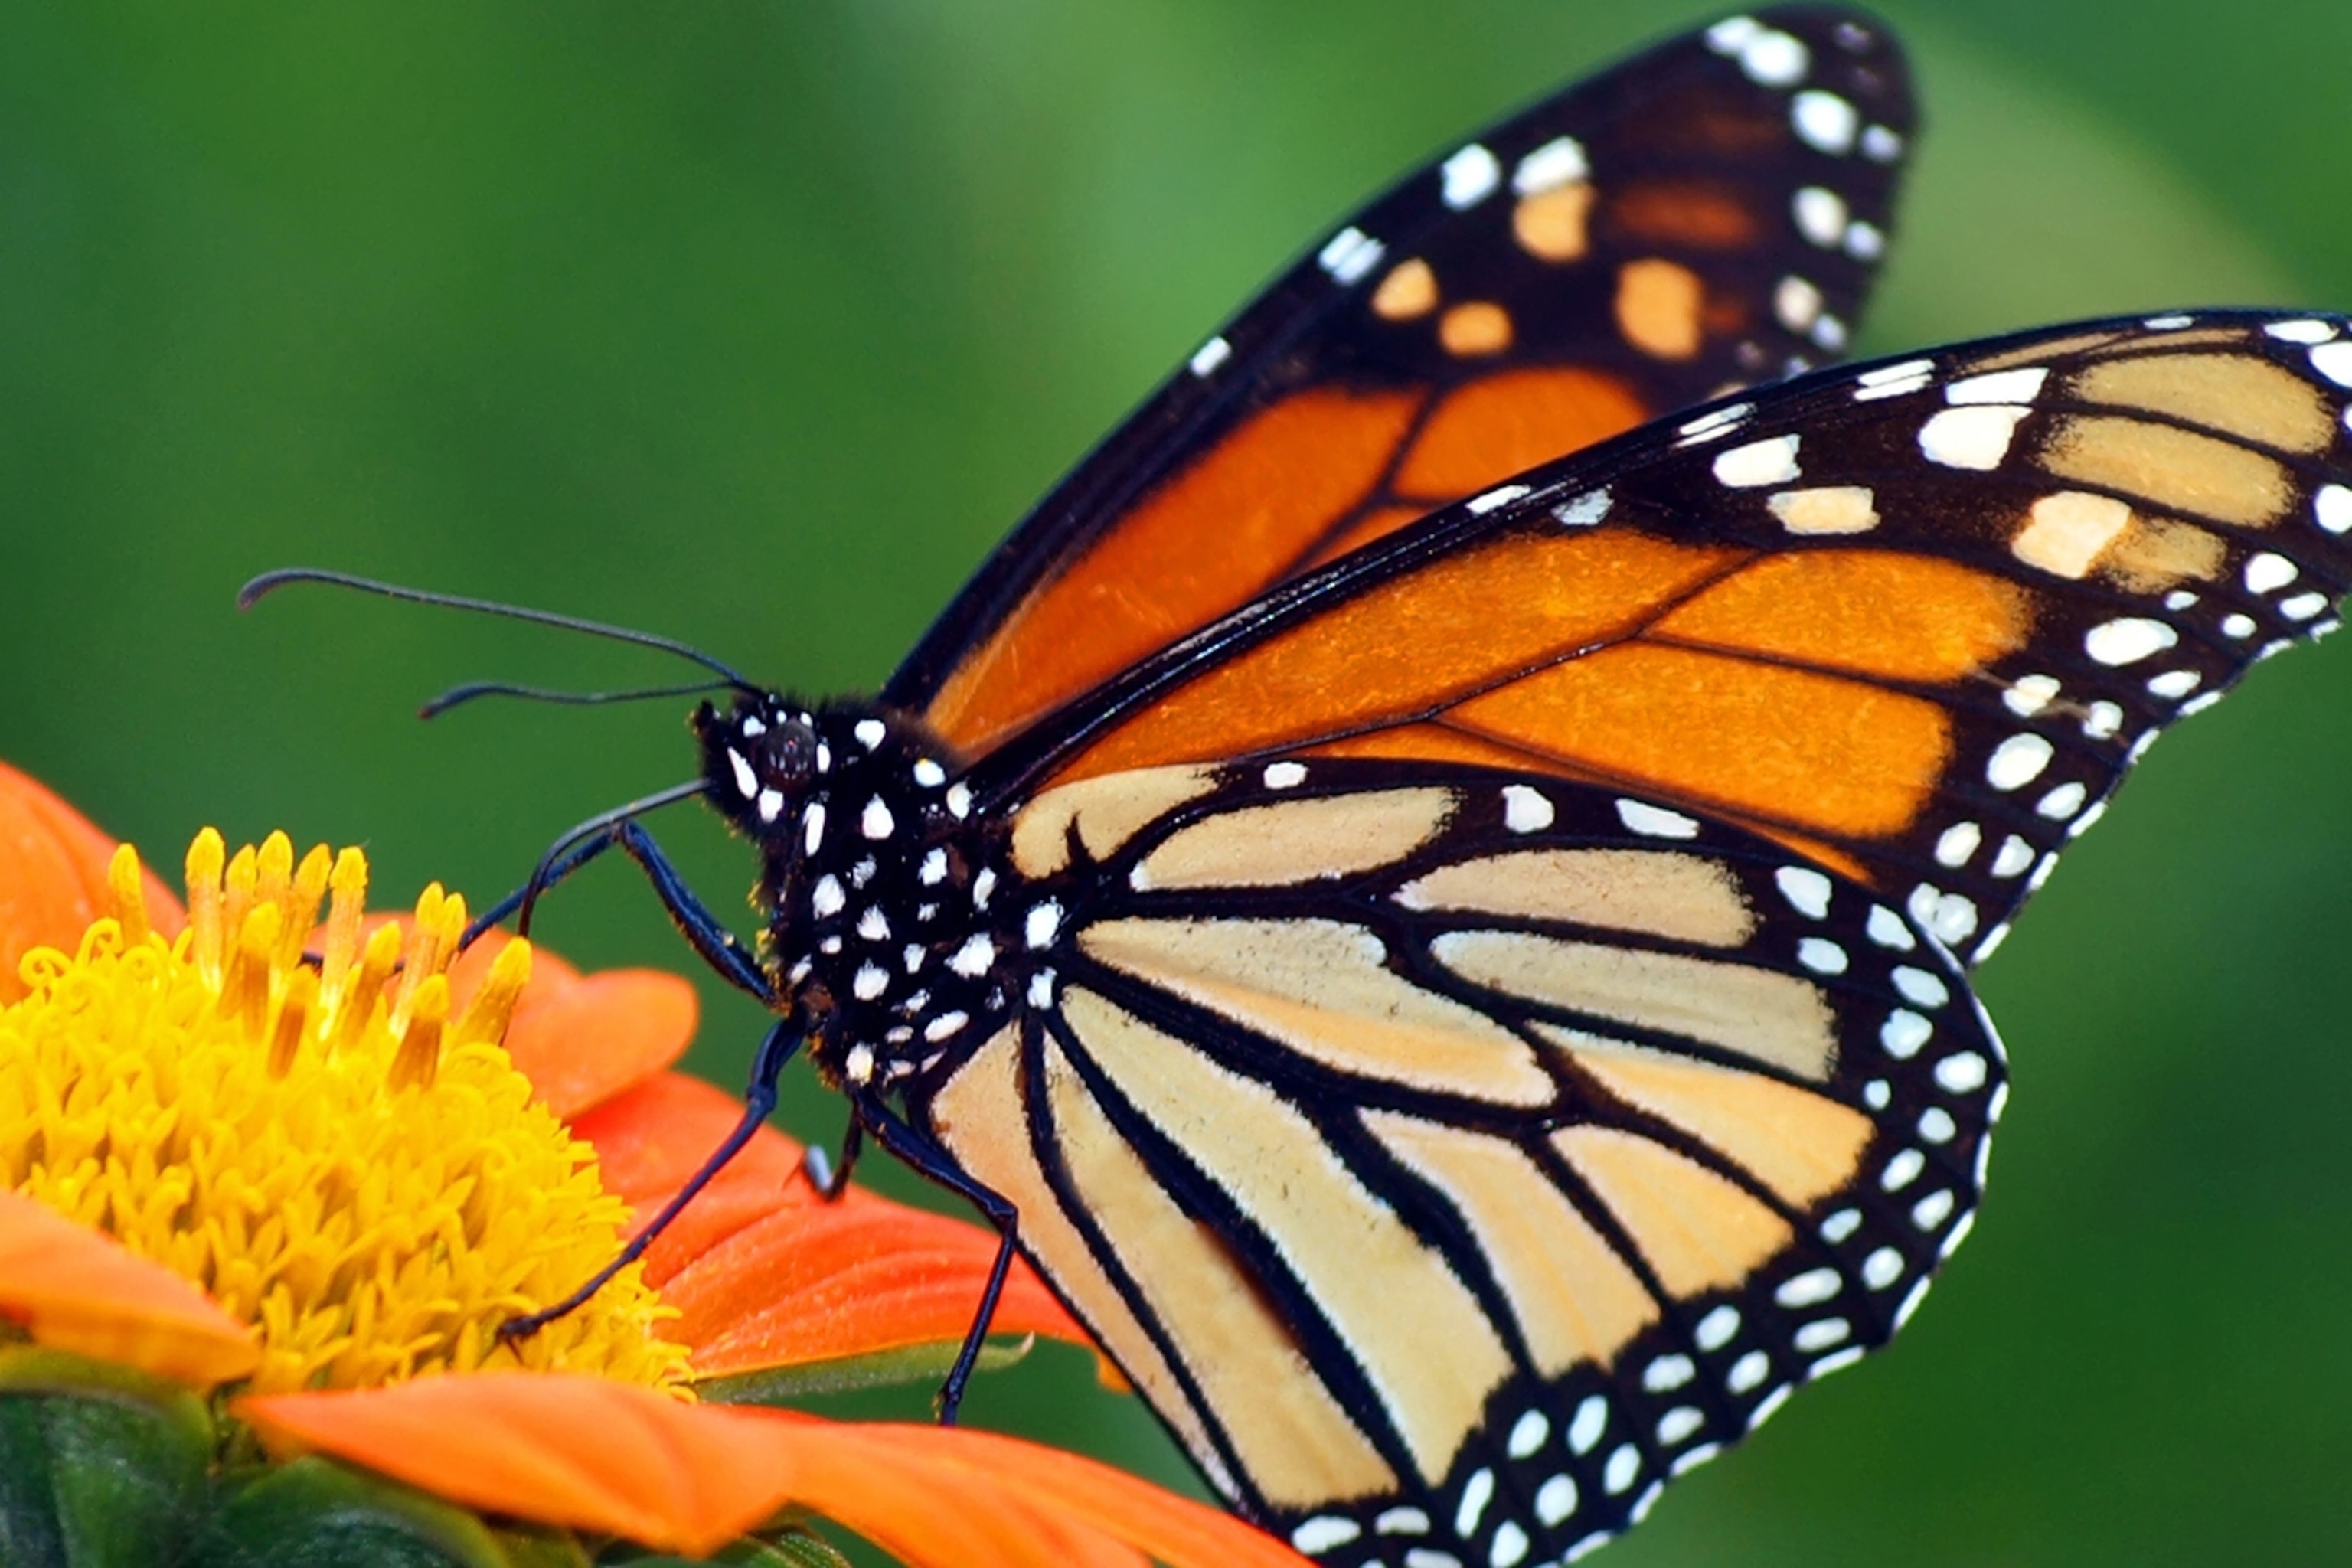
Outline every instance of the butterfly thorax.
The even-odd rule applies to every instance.
[[[918,722],[871,703],[846,700],[808,707],[780,694],[742,696],[726,714],[706,703],[695,718],[713,804],[762,849],[762,872],[755,897],[767,920],[761,963],[777,989],[780,1008],[797,1005],[811,1027],[811,1053],[821,1073],[835,1084],[895,1086],[989,1037],[1016,993],[1017,933],[1000,930],[1003,844],[973,817],[970,790],[955,776],[949,749]]]

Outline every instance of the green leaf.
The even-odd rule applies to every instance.
[[[527,1526],[509,1523],[496,1530],[496,1538],[510,1568],[591,1568],[594,1560],[573,1533],[559,1528]]]
[[[156,1568],[177,1561],[207,1507],[206,1472],[214,1454],[215,1430],[204,1404],[179,1385],[123,1366],[33,1347],[11,1346],[0,1351],[0,1563],[58,1563],[60,1568]]]
[[[69,1568],[57,1521],[55,1500],[49,1482],[47,1443],[41,1423],[40,1400],[0,1396],[0,1563],[14,1568]]]
[[[695,1568],[696,1563],[727,1564],[733,1568],[851,1568],[849,1561],[827,1542],[812,1534],[794,1530],[770,1541],[743,1537],[704,1560],[690,1560],[665,1554],[635,1554],[622,1547],[618,1555],[607,1553],[599,1562],[623,1568]]]
[[[0,1394],[55,1394],[133,1401],[164,1410],[193,1428],[201,1426],[205,1443],[212,1442],[211,1424],[204,1402],[176,1383],[122,1364],[90,1359],[43,1346],[0,1346]]]
[[[511,1559],[487,1525],[471,1512],[410,1489],[316,1458],[305,1457],[232,1487],[189,1568],[511,1568]]]
[[[761,1568],[850,1568],[848,1559],[824,1539],[807,1531],[791,1531],[765,1542],[750,1543],[759,1548],[759,1555],[725,1560],[757,1565]]]
[[[178,1563],[209,1508],[207,1470],[212,1455],[209,1426],[199,1406],[192,1422],[185,1411],[123,1398],[48,1396],[38,1399],[60,1533],[71,1568],[161,1568]]]
[[[926,1382],[937,1383],[945,1377],[961,1346],[959,1341],[939,1341],[857,1356],[796,1364],[709,1379],[694,1384],[698,1397],[714,1404],[785,1406],[812,1396]],[[1025,1358],[1036,1342],[1034,1333],[1018,1340],[984,1344],[975,1364],[975,1372],[992,1372],[1012,1366]]]

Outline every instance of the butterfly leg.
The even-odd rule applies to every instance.
[[[811,1144],[804,1151],[802,1172],[817,1195],[828,1203],[837,1200],[846,1188],[862,1149],[865,1128],[854,1110],[843,1139],[840,1163],[835,1166],[820,1145]]]
[[[858,1121],[872,1132],[879,1144],[929,1180],[979,1206],[999,1235],[999,1247],[975,1314],[957,1357],[941,1386],[936,1402],[940,1425],[954,1426],[963,1393],[986,1337],[1013,1259],[1018,1212],[1012,1201],[966,1174],[941,1148],[884,1105],[870,1090],[861,1090],[852,1098]]]
[[[759,1131],[777,1104],[779,1077],[802,1043],[806,1028],[796,1014],[778,1019],[765,1036],[756,1057],[745,1094],[745,1109],[737,1124],[689,1177],[681,1188],[609,1263],[563,1300],[540,1310],[507,1320],[496,1330],[499,1340],[511,1342],[530,1336],[541,1328],[577,1309],[621,1270],[635,1261],[696,1196],[714,1179]]]
[[[526,929],[530,912],[539,897],[608,850],[618,847],[639,864],[673,922],[707,963],[724,979],[772,1008],[779,999],[748,947],[700,901],[645,827],[633,821],[625,821],[543,859],[525,885],[486,910],[467,927],[461,944],[468,944],[485,930],[520,911]]]

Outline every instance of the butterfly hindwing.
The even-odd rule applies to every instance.
[[[1471,1561],[1545,1560],[1639,1517],[1661,1483],[1766,1419],[1793,1386],[1887,1339],[1969,1222],[2004,1079],[2000,1049],[1952,959],[1895,905],[1752,834],[1608,791],[1523,774],[1419,763],[1342,760],[1108,774],[1039,796],[1013,821],[1012,894],[1054,912],[1017,1022],[908,1099],[967,1169],[1020,1204],[1022,1241],[1231,1499],[1338,1563],[1427,1545]]]
[[[2294,639],[2326,633],[2352,565],[2352,451],[2343,419],[2352,347],[2336,318],[2216,312],[2058,328],[1764,388],[1535,470],[1213,626],[988,763],[1012,795],[1104,772],[1242,757],[1356,755],[1455,760],[1602,782],[1747,825],[1904,904],[1971,962],[1989,952],[2012,914],[2163,726],[2211,702],[2255,661]]]
[[[950,607],[884,691],[886,701],[919,713],[966,753],[984,752],[1105,678],[1296,574],[1500,479],[1721,391],[1838,355],[1873,277],[1912,121],[1906,73],[1893,42],[1858,16],[1822,6],[1771,8],[1661,45],[1464,142],[1359,212],[1269,288],[1033,511]]]

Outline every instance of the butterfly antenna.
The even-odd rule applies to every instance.
[[[565,705],[599,705],[691,695],[727,689],[726,681],[714,680],[616,691],[569,691],[489,681],[465,683],[448,689],[422,705],[417,716],[429,721],[450,710],[480,698],[501,697]]]
[[[694,663],[716,674],[724,684],[740,691],[756,692],[761,689],[719,659],[677,640],[653,634],[529,607],[419,589],[323,569],[293,567],[265,573],[246,583],[237,595],[238,608],[247,611],[263,597],[290,584],[313,583],[345,588],[402,601],[509,618],[662,651]]]

